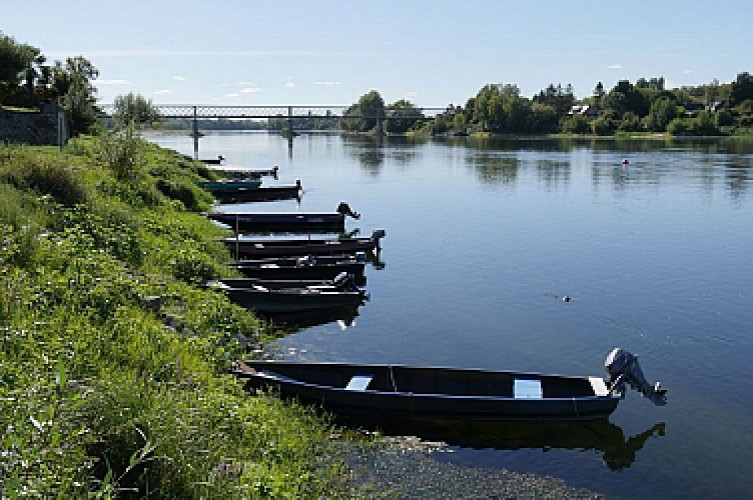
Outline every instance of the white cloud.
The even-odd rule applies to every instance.
[[[161,89],[153,92],[154,95],[165,95],[172,94],[172,91],[167,89]]]
[[[131,83],[127,80],[123,79],[103,79],[99,80],[96,80],[96,83],[100,85],[127,85]]]
[[[406,96],[409,97],[415,97],[419,94],[417,92],[413,91],[408,91],[407,93],[406,91]]]
[[[293,88],[297,85],[295,83],[288,81],[290,82],[287,82],[283,85],[287,88]]]
[[[683,71],[682,72],[683,75],[688,75],[692,73],[692,70],[688,69],[687,69]]]
[[[606,67],[609,69],[621,69],[624,67],[620,64],[613,64]]]
[[[227,93],[229,94],[225,94],[225,97],[235,98],[240,97],[240,94],[236,93]]]
[[[256,87],[247,87],[240,90],[240,93],[258,93],[264,91],[260,88]]]
[[[315,85],[326,86],[334,86],[341,85],[341,81],[316,81],[312,83]]]
[[[186,78],[180,75],[176,75],[172,76],[172,79],[176,81],[185,81],[186,79]]]

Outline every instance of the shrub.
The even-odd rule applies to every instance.
[[[9,159],[4,161],[0,179],[12,185],[21,190],[32,190],[41,195],[49,195],[61,203],[68,206],[86,202],[88,198],[87,188],[75,168],[65,165],[63,157],[56,155],[52,157],[32,154],[27,148],[18,148],[11,152]]]
[[[139,179],[143,174],[144,162],[142,141],[134,135],[133,126],[129,126],[120,131],[109,132],[101,135],[98,142],[98,156],[103,165],[110,169],[118,180],[131,181]]]

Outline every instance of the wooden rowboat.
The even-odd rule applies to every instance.
[[[417,417],[435,417],[480,420],[585,420],[606,418],[614,411],[628,386],[634,388],[658,405],[666,404],[666,392],[657,382],[652,388],[644,378],[635,356],[623,349],[614,349],[605,363],[610,380],[595,376],[583,377],[520,372],[438,367],[416,367],[382,364],[317,363],[274,361],[238,361],[233,368],[233,374],[246,381],[247,388],[277,391],[281,396],[319,405],[337,414],[395,415]]]

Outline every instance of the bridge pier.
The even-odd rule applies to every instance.
[[[199,139],[200,135],[198,125],[197,110],[197,106],[193,106],[192,135],[193,139],[194,151],[194,159],[198,161],[199,149]]]

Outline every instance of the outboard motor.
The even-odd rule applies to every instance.
[[[341,272],[333,279],[332,284],[334,287],[341,291],[357,291],[359,290],[354,281],[352,275],[348,273],[343,271]]]
[[[608,385],[612,394],[624,397],[625,393],[625,386],[628,385],[656,404],[657,405],[662,405],[666,404],[666,390],[662,388],[660,382],[656,382],[652,387],[647,380],[642,371],[638,361],[638,357],[625,349],[621,348],[615,348],[608,356],[605,361],[605,368],[610,377]]]
[[[340,202],[338,206],[336,211],[340,214],[344,215],[349,216],[355,219],[360,219],[360,214],[352,210],[348,203],[344,202]]]

